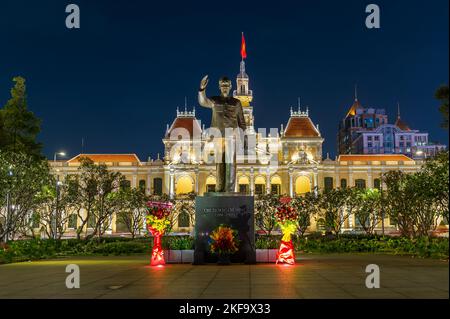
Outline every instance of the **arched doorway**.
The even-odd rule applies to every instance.
[[[310,179],[306,176],[298,176],[295,183],[295,194],[299,195],[307,193],[311,191],[311,184]]]
[[[194,191],[194,187],[192,178],[189,176],[182,176],[178,178],[176,182],[176,193],[177,195],[182,194],[186,194],[191,193]]]
[[[255,195],[260,195],[265,194],[266,184],[265,178],[262,176],[257,176],[255,180],[255,189],[254,191]]]
[[[271,180],[271,193],[276,195],[280,195],[281,193],[281,178],[278,176],[273,176]]]
[[[216,183],[216,179],[215,177],[211,175],[212,176],[208,176],[206,180],[206,192],[215,192]]]
[[[248,194],[249,192],[249,180],[247,176],[240,176],[238,182],[239,188],[239,192],[244,194]]]

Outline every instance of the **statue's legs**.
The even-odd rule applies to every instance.
[[[220,143],[219,148],[221,152],[220,154],[216,154],[216,187],[215,191],[218,192],[225,192],[226,171],[225,154],[225,144],[222,138],[216,141]]]
[[[226,165],[223,161],[222,163],[216,163],[216,187],[215,191],[218,192],[224,192],[225,190],[225,179],[226,169]]]
[[[236,144],[235,137],[227,137],[225,143],[225,192],[236,192],[235,184],[236,186],[236,167],[237,169],[236,160]]]

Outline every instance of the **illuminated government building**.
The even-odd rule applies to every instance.
[[[233,96],[241,101],[248,130],[256,136],[256,149],[263,154],[256,160],[238,164],[237,183],[237,192],[254,195],[274,193],[295,196],[340,187],[380,188],[382,174],[391,170],[400,170],[407,173],[418,171],[423,160],[414,156],[419,149],[430,155],[435,151],[435,146],[429,146],[427,133],[410,130],[398,117],[396,124],[389,124],[383,110],[362,107],[357,98],[345,117],[339,125],[338,139],[339,155],[336,159],[324,158],[322,152],[323,138],[318,125],[310,117],[308,109],[286,110],[286,123],[281,125],[278,134],[263,136],[255,129],[252,103],[253,93],[249,86],[249,78],[245,70],[245,62],[242,60]],[[77,174],[80,157],[88,157],[97,163],[104,163],[112,170],[123,174],[131,187],[141,187],[148,194],[169,194],[172,198],[191,193],[199,195],[215,190],[215,165],[202,158],[196,158],[191,151],[195,143],[200,143],[203,150],[208,148],[208,137],[196,116],[195,109],[191,111],[177,109],[175,118],[162,134],[165,151],[163,157],[142,162],[135,154],[80,154],[66,161],[51,161],[50,164],[61,179],[67,174]],[[181,143],[173,136],[173,132],[185,132],[190,139]],[[174,231],[181,232],[192,231],[192,224],[175,225]],[[116,225],[114,216],[111,228],[112,233],[125,232],[122,226]],[[344,229],[355,229],[355,219],[353,215],[346,222]],[[274,155],[278,160],[278,166],[270,166],[269,157]],[[311,223],[310,230],[317,230],[315,219]],[[390,225],[387,217],[384,223],[388,229]],[[204,152],[209,156],[214,156],[213,152]],[[182,148],[174,151],[174,147]]]

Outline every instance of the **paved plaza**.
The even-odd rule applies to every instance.
[[[448,261],[384,255],[355,254],[309,255],[299,255],[296,266],[288,266],[269,264],[221,266],[213,265],[194,266],[189,264],[176,264],[159,267],[148,267],[148,256],[90,257],[81,257],[0,265],[0,298],[188,298],[449,298],[449,270]],[[368,289],[365,285],[366,274],[365,269],[368,264],[375,264],[380,267],[381,277],[381,287],[377,289]],[[67,264],[77,264],[80,268],[80,289],[67,289],[64,283],[68,274],[65,270]]]

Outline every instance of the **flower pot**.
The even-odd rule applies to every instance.
[[[274,263],[275,261],[276,263],[277,257],[278,249],[268,249],[268,262]]]
[[[260,263],[267,263],[269,260],[269,254],[268,249],[256,249],[256,261]]]
[[[194,259],[194,250],[181,250],[181,262],[184,263],[192,263]]]
[[[231,264],[230,255],[228,254],[222,254],[218,255],[218,264],[221,265],[229,265]]]
[[[168,263],[181,263],[182,250],[168,250]]]

